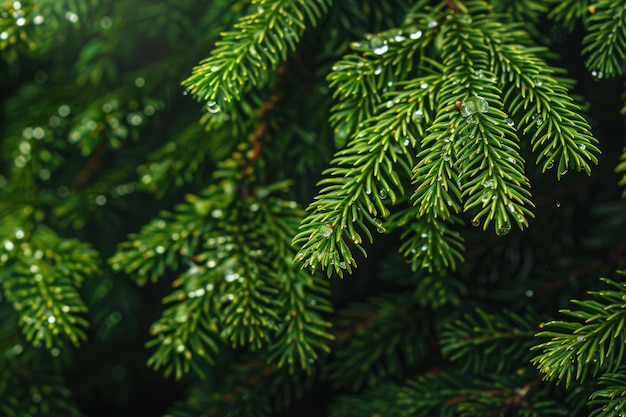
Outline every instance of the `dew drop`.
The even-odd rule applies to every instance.
[[[386,42],[377,37],[372,37],[370,40],[370,47],[374,53],[374,54],[378,55],[382,55],[386,53],[387,52],[389,48]]]
[[[580,150],[586,150],[586,145],[584,144],[580,144],[579,147]]]
[[[74,23],[78,22],[79,18],[77,14],[73,12],[69,11],[65,13],[65,15],[66,19],[72,23]]]
[[[24,141],[20,143],[19,148],[20,152],[26,154],[30,153],[31,147],[30,143]]]
[[[59,127],[61,124],[61,120],[58,116],[54,115],[52,115],[49,119],[49,125],[52,127]]]
[[[33,130],[33,138],[38,139],[43,139],[45,135],[45,132],[43,128],[41,127],[35,127]]]
[[[111,28],[113,23],[112,19],[108,16],[105,16],[101,18],[99,23],[102,29],[107,30]]]
[[[466,118],[470,118],[472,116],[476,113],[487,113],[489,109],[488,103],[483,97],[479,96],[475,96],[470,98],[465,102],[461,104],[460,109],[461,115]],[[470,120],[467,121],[470,123]]]
[[[59,107],[57,111],[60,117],[65,117],[69,116],[71,110],[70,109],[69,105],[65,104],[64,104],[60,106]]]
[[[414,27],[415,28],[408,29],[410,30],[409,37],[410,39],[415,40],[420,39],[422,36],[422,31]]]
[[[514,124],[514,123],[513,119],[507,117],[505,120],[505,123],[509,126],[513,126]]]
[[[374,74],[376,75],[380,75],[382,73],[382,69],[380,66],[378,67],[374,70]]]
[[[325,238],[329,238],[332,234],[333,230],[329,225],[322,225],[318,230],[319,234],[323,237]]]
[[[473,221],[472,219],[472,226],[477,227],[480,225],[480,221],[478,219],[474,219]]]
[[[207,104],[207,110],[211,113],[217,113],[220,111],[220,107],[218,103],[215,101],[209,101]]]
[[[97,195],[94,200],[97,206],[103,206],[106,204],[107,200],[106,196],[102,195]]]
[[[377,228],[378,229],[376,229],[378,233],[384,233],[385,231],[384,229],[382,220],[378,219],[373,219],[374,223]]]
[[[488,103],[484,98],[480,96],[476,96],[475,98],[476,102],[476,107],[477,111],[484,113],[487,113],[489,108]]]
[[[400,32],[399,32],[394,36],[394,40],[397,42],[402,42],[406,40],[406,37]]]
[[[412,116],[413,121],[418,123],[422,121],[423,119],[423,111],[420,109],[419,109],[414,112],[413,117]]]
[[[233,282],[237,280],[238,277],[239,279],[239,274],[236,274],[238,273],[231,271],[229,271],[224,274],[224,278],[226,281],[227,282]]]
[[[507,222],[506,222],[497,229],[496,233],[501,236],[509,233],[511,229],[511,224]]]
[[[539,79],[535,79],[534,81],[534,85],[537,87],[541,87],[542,85],[542,81]]]
[[[130,113],[127,117],[127,119],[130,125],[135,126],[139,126],[141,125],[143,121],[143,117],[139,113],[133,112],[134,113]]]
[[[582,336],[578,336],[576,339],[576,341],[581,342],[587,341],[586,340],[586,338],[585,337],[581,335]]]
[[[383,200],[387,198],[388,194],[388,192],[386,190],[382,189],[379,191],[379,195],[380,199],[384,199]]]
[[[558,208],[562,205],[561,204],[558,200],[556,203],[556,207]]]
[[[548,168],[548,170],[553,168],[554,164],[554,160],[550,160],[547,165],[546,168],[547,170]]]

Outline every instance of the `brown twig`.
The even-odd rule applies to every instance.
[[[109,147],[108,143],[103,141],[96,148],[83,168],[79,173],[70,187],[70,192],[77,192],[89,182],[101,168],[104,158],[109,151]]]

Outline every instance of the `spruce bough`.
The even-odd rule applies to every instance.
[[[623,77],[626,2],[614,1],[342,0],[158,1],[28,0],[5,3],[0,10],[4,123],[0,145],[0,414],[11,416],[80,415],[90,408],[88,396],[75,389],[103,369],[118,382],[127,379],[128,356],[148,358],[129,379],[149,381],[153,369],[185,388],[185,398],[157,412],[173,417],[301,415],[303,405],[314,415],[347,416],[538,416],[557,415],[614,417],[624,414],[624,330],[626,298],[623,257],[624,203],[614,195],[626,163],[609,157],[617,151],[611,134],[594,136],[590,127],[595,101],[577,90],[576,81],[599,86]],[[581,37],[577,50],[590,77],[573,72],[571,62],[558,56],[559,37]],[[129,412],[133,399],[119,400],[116,385],[105,381],[104,395]],[[81,369],[81,358],[96,356],[126,365],[93,364]],[[601,132],[608,116],[602,115],[593,130]]]

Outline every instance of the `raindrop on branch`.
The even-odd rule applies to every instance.
[[[207,110],[211,113],[217,113],[220,111],[220,107],[218,103],[215,101],[209,101],[207,104]]]
[[[373,52],[377,55],[382,55],[386,53],[388,51],[389,47],[386,42],[377,37],[372,37],[370,40],[369,45]]]
[[[496,233],[501,236],[509,233],[511,229],[511,224],[508,222],[507,222],[503,224],[497,229]]]
[[[332,234],[333,230],[329,225],[322,225],[318,230],[319,234],[323,237],[325,238],[329,238]]]
[[[422,31],[416,28],[413,28],[409,29],[409,38],[413,40],[416,40],[421,38],[423,33],[422,32]]]

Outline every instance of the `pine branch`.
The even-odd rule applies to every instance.
[[[536,380],[523,368],[517,375],[507,377],[489,376],[482,378],[472,377],[460,372],[444,372],[428,374],[409,381],[404,386],[388,383],[371,389],[359,396],[343,396],[331,407],[330,416],[354,417],[372,413],[396,417],[407,416],[421,417],[434,416],[451,417],[459,415],[471,417],[483,417],[489,415],[507,415],[513,413],[518,416],[531,417],[561,415],[562,409],[556,401],[548,399],[546,390],[539,388]]]
[[[413,163],[410,150],[415,144],[421,124],[429,120],[428,109],[432,105],[431,84],[438,82],[439,76],[435,73],[420,80],[399,84],[396,91],[388,92],[386,103],[378,105],[375,115],[366,120],[359,134],[351,140],[346,148],[338,152],[331,163],[333,167],[324,173],[333,176],[318,183],[325,186],[316,200],[308,209],[311,213],[306,217],[294,239],[294,244],[303,246],[297,257],[306,267],[318,263],[324,268],[334,265],[326,270],[330,274],[333,268],[340,276],[344,268],[350,273],[356,264],[352,254],[351,245],[363,253],[363,233],[369,241],[374,240],[369,228],[374,228],[380,233],[387,231],[381,219],[389,215],[387,199],[392,204],[405,193],[400,174],[407,176]],[[422,31],[414,26],[408,36],[394,37],[384,41],[377,37],[375,43],[363,48],[367,57],[383,56],[367,60],[369,69],[364,70],[369,77],[376,77],[377,66],[385,61],[400,62],[397,58],[402,51],[413,55],[415,50],[422,47]],[[337,88],[345,96],[352,96],[356,90],[367,96],[367,87],[372,81],[359,81],[358,76],[355,85],[342,85]],[[421,70],[430,72],[426,63]]]
[[[0,307],[0,363],[0,413],[4,416],[59,415],[71,417],[76,417],[80,415],[77,404],[72,400],[67,384],[61,373],[60,364],[65,355],[59,349],[54,348],[49,351],[44,349],[36,349],[26,343],[15,323],[17,315],[8,304],[4,303]]]
[[[547,15],[554,3],[562,4],[564,1],[552,0],[516,0],[514,1],[504,0],[490,2],[493,6],[495,12],[504,16],[510,16],[512,21],[519,22],[525,22],[526,30],[530,32],[528,27],[529,23],[535,24],[539,23],[542,18]]]
[[[589,16],[595,12],[595,6],[593,5],[593,1],[587,0],[561,0],[558,4],[548,15],[551,18],[557,22],[562,23],[568,30],[572,31],[574,28],[577,22],[581,21],[586,27]]]
[[[398,215],[404,217],[399,220],[393,215],[389,219],[389,223],[410,224],[402,235],[403,242],[399,250],[410,263],[414,272],[421,269],[431,272],[436,271],[440,273],[450,270],[456,270],[457,262],[463,262],[465,249],[462,238],[459,233],[453,230],[451,226],[461,222],[457,217],[452,217],[444,221],[438,218],[427,217],[421,218],[415,214],[416,208],[412,208],[408,210],[399,212]]]
[[[428,340],[431,329],[426,325],[417,326],[416,320],[428,317],[428,311],[416,309],[414,297],[410,293],[400,296],[387,294],[369,299],[367,303],[351,305],[348,309],[339,312],[336,328],[337,342],[333,349],[335,354],[328,367],[326,377],[337,387],[347,387],[355,391],[365,386],[373,386],[383,381],[402,377],[405,369],[421,362],[429,355],[433,353],[433,346]]]
[[[528,361],[528,350],[534,341],[533,338],[538,321],[536,315],[527,313],[523,315],[508,311],[498,314],[490,314],[481,309],[477,309],[473,312],[466,314],[460,319],[447,323],[441,336],[442,353],[450,359],[456,362],[462,371],[470,371],[475,374],[489,372],[500,374],[507,371],[512,366],[517,366]]]
[[[337,62],[333,67],[333,71],[326,77],[334,90],[333,97],[337,102],[331,110],[330,123],[335,127],[336,141],[342,147],[348,138],[353,137],[362,129],[362,123],[377,113],[376,108],[383,103],[390,108],[398,97],[390,96],[385,100],[385,93],[403,89],[396,84],[412,75],[436,73],[442,72],[431,62],[420,62],[425,48],[433,42],[435,33],[424,24],[410,24],[401,29],[389,30],[375,35],[367,34],[365,41],[352,43],[352,49],[359,54],[349,54]],[[428,116],[418,114],[415,118],[420,132],[423,118]],[[414,92],[410,98],[419,102],[421,96]],[[419,104],[418,110],[423,113],[428,103]],[[427,85],[431,80],[423,80]]]
[[[21,228],[10,230],[16,223],[8,223],[3,228],[8,238],[3,241],[3,245],[0,249],[0,266],[4,267],[0,279],[7,301],[11,303],[19,315],[19,323],[27,340],[35,347],[44,346],[48,349],[64,347],[67,342],[77,347],[86,338],[85,328],[88,324],[82,315],[87,309],[80,297],[78,290],[84,279],[99,273],[99,269],[96,252],[86,244],[72,239],[62,239],[52,231],[41,225],[32,230]]]
[[[450,27],[442,36],[447,39],[442,50],[442,60],[449,72],[441,87],[438,114],[427,135],[423,140],[418,164],[414,167],[414,182],[419,185],[413,197],[415,204],[420,207],[420,214],[446,219],[451,216],[450,209],[457,214],[460,210],[459,204],[461,197],[466,199],[464,211],[477,207],[480,211],[472,218],[475,224],[482,222],[485,229],[493,220],[497,233],[506,234],[514,223],[521,228],[528,224],[526,218],[531,212],[525,207],[531,205],[528,181],[522,173],[523,167],[514,131],[504,122],[507,116],[498,109],[502,106],[498,98],[501,94],[487,68],[487,53],[473,47],[484,35],[470,27],[460,18],[457,31]],[[457,98],[457,103],[448,103],[451,97]]]
[[[588,20],[589,24],[588,32],[584,39],[582,54],[587,55],[586,66],[596,78],[611,77],[622,74],[626,49],[626,14],[622,3],[613,1],[605,0],[594,2],[593,7],[593,13]]]
[[[504,91],[504,102],[511,111],[512,120],[506,122],[512,124],[514,120],[519,120],[519,129],[523,134],[534,132],[531,141],[534,151],[539,152],[535,163],[542,163],[544,173],[553,166],[557,166],[557,179],[570,169],[583,170],[589,174],[590,168],[588,162],[597,163],[596,155],[601,153],[596,146],[597,140],[591,136],[589,125],[579,113],[580,109],[573,101],[562,81],[552,75],[554,70],[538,57],[545,51],[541,48],[533,47],[522,48],[518,45],[508,43],[514,40],[526,45],[529,41],[527,36],[513,25],[502,25],[490,20],[485,19],[475,22],[485,31],[493,31],[494,35],[489,42],[491,63],[502,85],[507,87]]]
[[[253,86],[261,87],[267,83],[270,71],[275,70],[281,61],[287,60],[287,53],[294,50],[309,21],[312,26],[328,11],[329,0],[294,1],[290,0],[256,0],[257,11],[241,18],[234,26],[234,31],[222,33],[222,39],[218,42],[210,57],[204,60],[194,68],[193,73],[184,83],[188,91],[199,99],[207,101],[209,106],[217,109],[239,97]]]
[[[178,404],[169,411],[166,417],[208,417],[217,415],[227,417],[245,417],[252,416],[265,417],[283,409],[300,397],[310,387],[312,380],[307,374],[293,374],[284,368],[280,369],[272,365],[266,365],[262,360],[249,360],[239,364],[234,364],[228,367],[224,376],[215,381],[211,387],[199,386],[192,389],[190,396],[185,403]]]
[[[533,363],[541,372],[545,373],[545,378],[558,382],[565,381],[566,388],[574,381],[584,381],[590,376],[595,377],[602,373],[614,373],[621,365],[626,350],[623,331],[626,320],[624,312],[624,299],[626,299],[626,285],[604,278],[601,281],[614,289],[588,292],[596,299],[571,301],[580,308],[576,310],[561,310],[562,313],[572,318],[572,321],[553,321],[546,323],[544,327],[555,329],[541,331],[537,336],[551,338],[551,340],[535,346],[532,349],[542,351],[533,358]]]
[[[607,373],[599,377],[599,385],[606,387],[597,390],[592,393],[590,397],[589,405],[596,407],[590,415],[592,417],[621,417],[626,411],[626,404],[624,399],[626,396],[626,370],[623,365],[614,373]]]
[[[44,0],[40,1],[24,1],[6,2],[3,8],[3,12],[0,16],[0,49],[3,58],[9,63],[16,63],[21,55],[46,56],[53,48],[61,43],[54,35],[59,28],[80,27],[81,23],[80,17],[85,15],[91,5],[89,0],[80,0],[74,1],[64,7],[59,7],[59,2],[55,0]]]
[[[147,345],[157,349],[148,362],[156,368],[164,367],[166,374],[174,373],[178,379],[192,369],[202,374],[196,356],[212,363],[221,342],[235,347],[246,346],[253,350],[271,346],[271,360],[294,371],[295,367],[309,371],[319,352],[329,351],[325,343],[333,336],[327,331],[329,324],[320,316],[331,311],[326,283],[290,263],[295,253],[289,242],[301,217],[297,204],[276,198],[271,194],[289,187],[289,182],[257,187],[253,180],[253,164],[260,148],[253,143],[247,147],[241,144],[230,159],[222,163],[214,176],[219,185],[212,185],[200,196],[187,196],[187,204],[179,206],[177,215],[166,215],[144,228],[139,236],[130,236],[133,241],[120,245],[120,251],[111,260],[115,269],[135,274],[142,285],[148,279],[155,280],[163,275],[166,266],[176,270],[185,261],[190,267],[172,283],[176,290],[163,300],[171,305],[151,328],[154,338]],[[153,247],[145,247],[144,241],[152,242]]]

